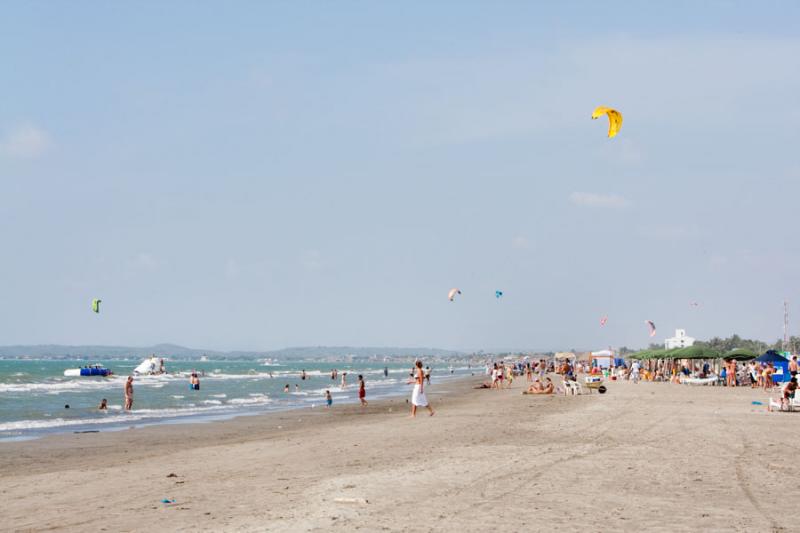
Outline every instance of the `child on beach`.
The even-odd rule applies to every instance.
[[[326,390],[325,393],[326,408],[330,408],[332,405],[332,396],[330,392],[330,390]]]
[[[358,375],[358,383],[359,387],[358,396],[362,407],[366,406],[368,403],[365,398],[365,383],[362,375]]]

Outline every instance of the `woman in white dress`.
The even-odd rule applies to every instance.
[[[424,390],[424,385],[425,377],[421,361],[417,361],[415,365],[414,378],[408,383],[414,383],[412,398],[411,417],[415,417],[416,413],[417,407],[424,407],[428,409],[430,416],[434,416],[434,411],[428,403]]]

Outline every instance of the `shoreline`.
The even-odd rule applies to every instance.
[[[637,531],[771,531],[794,528],[794,518],[785,512],[785,483],[800,474],[800,465],[786,459],[800,436],[796,413],[770,413],[750,402],[766,400],[763,392],[746,388],[694,387],[664,383],[609,382],[609,393],[578,396],[528,396],[520,394],[525,381],[516,381],[513,390],[472,390],[478,376],[429,394],[437,415],[409,419],[405,398],[372,402],[363,412],[357,404],[325,410],[282,412],[207,424],[173,425],[97,434],[68,434],[0,447],[0,493],[4,498],[4,528],[79,531],[171,530],[316,531],[363,529],[369,531],[482,531],[496,526],[499,512],[510,530],[550,531],[556,528]]]
[[[0,442],[0,472],[14,474],[16,469],[27,472],[46,471],[64,466],[68,469],[74,468],[71,461],[79,461],[84,454],[108,450],[108,446],[124,445],[122,441],[128,440],[132,446],[151,441],[177,443],[172,433],[180,435],[190,431],[192,439],[179,445],[186,450],[228,442],[248,442],[254,440],[274,438],[276,434],[301,428],[303,424],[310,424],[309,429],[337,423],[337,414],[346,419],[355,416],[407,413],[410,409],[411,386],[406,394],[369,401],[369,405],[363,411],[357,400],[334,404],[331,408],[303,406],[263,412],[233,414],[222,419],[205,419],[201,417],[188,417],[176,421],[134,424],[128,427],[109,429],[96,432],[60,432],[47,434],[29,439]],[[457,397],[470,390],[477,377],[466,376],[449,380],[427,393],[433,404],[453,395]],[[70,465],[47,464],[48,453],[57,450],[63,453],[57,462],[64,460],[69,461]],[[147,445],[142,458],[158,456],[160,452],[151,452],[152,446]],[[428,416],[423,410],[419,418]],[[452,388],[442,390],[446,385]]]
[[[259,387],[255,394],[244,391],[231,392],[219,386],[227,382],[234,382],[237,378],[244,382],[250,378],[249,373],[231,378],[227,374],[210,375],[205,378],[212,387],[205,387],[203,392],[208,393],[214,386],[218,387],[217,393],[184,406],[150,406],[138,407],[135,402],[133,411],[127,412],[122,410],[120,405],[113,406],[106,412],[83,408],[84,413],[77,418],[63,417],[57,413],[44,415],[52,418],[28,420],[11,420],[0,424],[0,447],[12,442],[27,442],[60,434],[123,431],[133,428],[178,424],[211,423],[243,417],[313,408],[323,408],[325,401],[321,391],[327,388],[334,394],[334,405],[357,403],[355,383],[346,390],[339,389],[338,382],[328,383],[326,379],[303,382],[312,390],[300,392],[266,391]],[[376,400],[400,397],[411,393],[403,378],[397,378],[397,369],[391,369],[388,383],[381,379],[373,381],[368,389],[367,394]],[[461,368],[454,374],[441,374],[433,383],[434,388],[445,387],[452,382],[473,377]],[[145,391],[138,393],[146,395],[152,390],[181,394],[170,398],[184,398],[184,391],[175,388],[175,374],[169,376],[168,388],[151,389],[152,383],[137,385]],[[265,382],[272,386],[285,380],[280,377]],[[245,398],[229,398],[228,394],[246,395]],[[309,376],[318,377],[319,371],[310,371]],[[292,375],[287,382],[297,382],[296,376]],[[104,391],[100,391],[96,396],[105,396]],[[164,387],[159,380],[156,386]]]

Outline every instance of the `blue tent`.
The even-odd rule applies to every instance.
[[[772,378],[776,382],[782,382],[789,381],[791,378],[788,367],[789,365],[789,360],[773,350],[768,350],[767,352],[754,360],[757,363],[772,363],[776,371]]]

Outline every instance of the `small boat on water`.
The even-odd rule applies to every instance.
[[[137,376],[160,375],[166,373],[165,361],[164,358],[158,358],[154,355],[144,360],[134,369],[133,374]]]
[[[88,365],[81,368],[73,369],[68,369],[64,371],[64,377],[92,377],[96,376],[105,377],[113,375],[113,372],[99,364]]]

